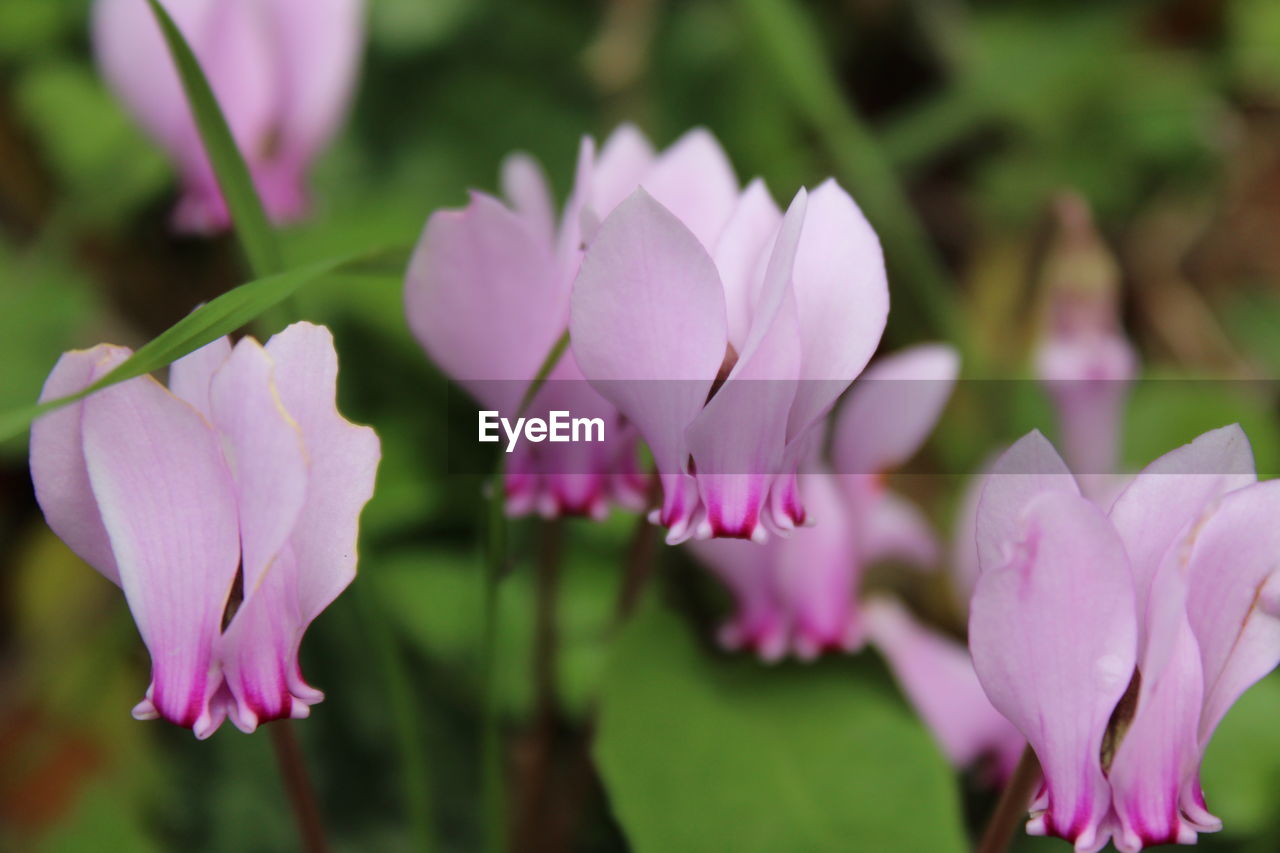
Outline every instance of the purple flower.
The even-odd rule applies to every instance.
[[[303,681],[297,652],[306,627],[355,577],[358,515],[371,494],[381,450],[373,430],[346,422],[335,408],[337,361],[328,329],[299,322],[276,335],[264,346],[247,337],[234,346],[222,338],[172,364],[168,390],[149,375],[116,384],[35,421],[31,435],[31,471],[37,498],[50,527],[85,561],[122,588],[152,660],[151,685],[133,712],[138,719],[165,718],[207,738],[227,716],[246,733],[267,720],[306,716],[323,695]],[[83,390],[129,356],[127,348],[105,345],[64,354],[45,383],[42,400]]]
[[[501,184],[507,202],[476,192],[465,209],[437,211],[429,218],[408,271],[405,296],[409,326],[432,360],[488,408],[513,418],[520,399],[552,347],[569,327],[570,292],[586,246],[618,203],[642,185],[666,200],[704,235],[716,231],[737,200],[737,183],[718,143],[704,130],[692,130],[659,155],[635,128],[624,124],[612,134],[598,154],[590,137],[580,147],[574,187],[558,223],[547,184],[538,165],[525,155],[513,155],[502,165]],[[582,417],[601,417],[606,423],[605,442],[593,444],[518,445],[509,461],[506,485],[509,512],[605,516],[611,500],[636,509],[644,505],[646,487],[635,463],[636,434],[611,404],[582,380],[576,340],[562,357],[526,414],[542,417],[549,411],[563,410]]]
[[[211,85],[271,218],[278,223],[297,219],[306,212],[305,172],[336,129],[350,100],[363,40],[363,0],[165,0],[164,4],[199,61]],[[229,215],[201,141],[165,42],[146,0],[97,0],[93,17],[93,44],[104,78],[144,129],[167,151],[181,173],[185,190],[174,214],[174,225],[182,231],[209,232],[227,228]]]
[[[1208,812],[1199,785],[1199,762],[1214,730],[1240,693],[1280,663],[1280,578],[1275,561],[1280,549],[1280,481],[1257,483],[1250,448],[1242,430],[1234,426],[1212,431],[1158,459],[1136,476],[1107,512],[1082,496],[1066,465],[1039,432],[1026,436],[1005,453],[988,479],[978,510],[977,541],[981,571],[971,606],[970,643],[977,674],[991,702],[1022,732],[1039,758],[1045,780],[1033,806],[1028,832],[1065,837],[1081,851],[1099,851],[1110,837],[1126,853],[1159,843],[1194,843],[1198,832],[1220,829],[1220,822]]]
[[[783,533],[804,522],[806,513],[795,482],[796,467],[808,453],[819,423],[876,350],[888,312],[888,295],[883,259],[877,237],[851,198],[831,180],[810,193],[800,190],[784,217],[759,179],[740,192],[726,157],[710,137],[703,133],[687,143],[687,165],[640,173],[640,187],[592,229],[593,215],[584,216],[591,239],[572,293],[570,326],[576,360],[587,380],[637,427],[652,452],[663,486],[663,503],[653,518],[668,528],[667,541],[674,544],[694,536],[766,540],[768,529]],[[586,213],[602,215],[608,205],[587,206]]]
[[[933,428],[951,392],[958,369],[958,357],[948,346],[918,346],[877,361],[855,385],[834,427],[833,452],[839,474],[803,473],[796,480],[810,524],[760,544],[724,538],[693,541],[692,550],[734,593],[737,611],[720,630],[720,643],[729,649],[750,648],[770,662],[790,653],[809,661],[824,651],[858,649],[866,639],[858,605],[859,584],[866,567],[879,560],[894,559],[925,566],[935,563],[939,549],[927,522],[914,505],[885,488],[883,475],[914,455]]]

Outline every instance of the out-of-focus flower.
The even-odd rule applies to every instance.
[[[686,168],[647,175],[638,168],[640,188],[604,218],[589,245],[572,293],[570,323],[576,361],[589,382],[637,427],[651,449],[663,486],[663,504],[653,518],[668,528],[667,542],[675,544],[694,536],[767,540],[766,528],[785,533],[806,520],[795,476],[799,462],[809,453],[816,427],[864,366],[878,344],[889,309],[883,255],[875,234],[851,198],[830,179],[810,194],[801,189],[784,217],[759,179],[741,192],[720,148],[704,134],[698,158],[688,157]],[[586,233],[608,207],[607,203],[584,208]],[[626,190],[607,196],[614,204]]]
[[[1110,839],[1125,853],[1158,843],[1194,843],[1198,832],[1220,829],[1220,821],[1207,811],[1199,783],[1199,763],[1213,731],[1241,693],[1280,663],[1280,575],[1275,562],[1280,549],[1280,481],[1257,483],[1248,441],[1237,426],[1212,431],[1155,461],[1135,477],[1107,513],[1082,495],[1066,465],[1040,433],[1029,434],[1008,450],[987,480],[976,523],[981,572],[972,602],[970,644],[978,676],[991,702],[1024,734],[1040,761],[1045,781],[1032,807],[1028,832],[1065,837],[1080,851],[1098,851]]]
[[[224,337],[172,364],[168,390],[149,375],[116,384],[35,421],[31,434],[31,473],[39,503],[52,530],[81,558],[122,588],[152,660],[151,684],[133,713],[138,719],[165,718],[206,738],[227,718],[247,733],[266,720],[306,716],[323,695],[303,681],[297,652],[306,627],[355,577],[358,515],[371,494],[381,449],[373,430],[348,423],[335,408],[337,361],[328,329],[299,322],[271,338],[265,347],[249,337],[232,346]],[[45,383],[42,400],[83,390],[129,356],[127,348],[105,345],[64,354]]]
[[[692,130],[659,155],[636,128],[624,124],[612,134],[598,154],[591,138],[584,139],[579,153],[574,187],[557,224],[551,195],[540,167],[525,155],[513,155],[503,164],[501,180],[506,202],[475,192],[466,209],[437,211],[429,218],[407,273],[405,300],[409,326],[434,363],[489,408],[513,417],[524,393],[550,350],[568,327],[570,292],[587,244],[620,201],[642,184],[681,213],[704,234],[716,230],[734,206],[738,186],[720,146],[705,130]],[[636,434],[616,409],[585,382],[578,365],[576,341],[571,343],[526,413],[540,417],[555,409],[606,420],[604,443],[518,444],[509,460],[506,485],[508,512],[605,516],[610,500],[641,509],[646,498],[646,484],[635,468]]]
[[[1048,252],[1044,276],[1045,329],[1035,356],[1036,375],[1044,384],[1057,410],[1064,455],[1086,494],[1105,508],[1124,485],[1116,470],[1124,405],[1138,368],[1138,359],[1119,322],[1119,270],[1094,226],[1084,200],[1070,195],[1060,198],[1055,208],[1057,227],[1054,243]]]
[[[212,87],[269,215],[278,223],[302,217],[308,206],[304,177],[309,165],[339,125],[351,97],[363,41],[363,0],[164,0],[164,5],[192,49]],[[146,0],[96,0],[92,28],[96,55],[104,77],[138,122],[168,152],[180,171],[185,190],[174,214],[175,227],[185,231],[210,232],[229,226],[228,211],[207,157],[166,44]]]
[[[789,652],[807,661],[827,650],[857,650],[865,640],[857,600],[859,583],[867,566],[877,560],[896,559],[927,566],[937,559],[938,546],[927,522],[913,505],[884,488],[884,474],[913,456],[932,430],[950,394],[958,369],[958,357],[948,346],[920,346],[889,356],[872,365],[855,385],[836,423],[832,446],[838,474],[804,472],[796,477],[812,525],[758,544],[723,538],[692,542],[695,552],[735,594],[737,612],[720,630],[720,641],[727,649],[752,648],[765,660],[776,660]]]

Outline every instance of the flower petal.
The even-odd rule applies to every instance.
[[[861,534],[859,549],[862,560],[869,564],[889,560],[899,561],[921,568],[932,568],[938,563],[940,547],[929,521],[915,504],[892,491],[880,490],[877,498],[870,503],[860,528]]]
[[[724,539],[693,540],[687,544],[699,560],[718,576],[735,596],[736,612],[719,629],[718,642],[728,650],[753,649],[766,661],[776,661],[786,653],[789,640],[790,623],[775,586],[775,562],[777,551],[785,543],[779,540],[771,541],[763,546],[739,540]]]
[[[757,178],[746,187],[716,244],[714,258],[724,287],[730,344],[739,352],[744,348],[751,323],[751,307],[759,290],[771,241],[777,232],[783,216],[762,180]]]
[[[194,407],[208,419],[211,412],[209,393],[213,376],[231,354],[232,348],[229,337],[224,336],[178,359],[170,365],[168,386],[171,392]]]
[[[1226,495],[1194,534],[1193,540],[1180,549],[1188,580],[1187,613],[1200,650],[1206,688],[1199,730],[1200,744],[1206,744],[1220,721],[1241,693],[1280,663],[1280,533],[1275,519],[1280,518],[1280,481],[1273,480],[1252,485]]]
[[[1204,689],[1199,651],[1187,617],[1187,584],[1177,560],[1166,560],[1154,582],[1145,618],[1145,637],[1139,665],[1140,680],[1135,713],[1123,733],[1109,770],[1114,808],[1120,825],[1115,840],[1117,849],[1131,853],[1146,846],[1167,843],[1195,844],[1196,830],[1180,813],[1179,803],[1183,788],[1197,769],[1200,755],[1196,732]]]
[[[843,474],[878,474],[900,466],[918,451],[936,424],[951,394],[959,369],[959,356],[952,347],[936,344],[913,347],[878,360],[865,371],[848,395],[848,400],[840,412],[834,429],[832,450],[837,472]]]
[[[797,244],[805,218],[806,194],[802,189],[784,217],[766,273],[764,286],[744,348],[726,380],[690,425],[686,434],[696,467],[698,484],[707,515],[705,527],[698,535],[755,538],[764,537],[763,514],[772,481],[781,471],[786,441],[787,418],[795,395],[801,348],[790,282]]]
[[[193,407],[175,397],[149,376],[114,385],[84,400],[84,450],[90,479],[119,568],[121,585],[152,660],[152,683],[145,700],[134,713],[143,718],[157,714],[206,738],[217,725],[208,703],[221,682],[214,653],[224,611],[239,564],[240,548],[234,487],[213,428]]]
[[[826,474],[799,475],[806,506],[814,525],[801,528],[779,542],[776,551],[777,590],[791,616],[792,648],[802,660],[812,660],[825,650],[853,651],[864,642],[861,616],[856,602],[863,566],[858,557],[851,527],[847,522],[848,508],[833,478]]]
[[[543,170],[536,160],[524,153],[516,153],[506,157],[501,164],[501,184],[503,195],[517,214],[528,224],[531,231],[540,242],[551,244],[555,236],[555,216],[551,193]]]
[[[1079,491],[1074,479],[1055,449],[1039,431],[1035,430],[1015,442],[996,461],[984,478],[975,527],[979,570],[984,573],[989,567],[1005,564],[1009,556],[1004,550],[1008,543],[1017,542],[1022,532],[1021,513],[1036,496],[1049,491],[1078,495]]]
[[[589,383],[636,425],[652,450],[659,473],[665,476],[662,523],[679,527],[681,534],[693,520],[687,481],[680,478],[687,469],[688,450],[683,433],[702,408],[726,353],[727,338],[723,292],[712,259],[683,224],[641,189],[610,215],[586,254],[572,293],[571,331],[575,359]]]
[[[467,209],[438,211],[430,217],[410,263],[405,288],[406,314],[412,331],[435,363],[486,405],[513,414],[522,391],[521,384],[532,380],[543,360],[565,328],[568,292],[550,245],[540,240],[523,220],[492,197],[475,192]]]
[[[274,0],[264,5],[271,16],[270,31],[273,37],[272,56],[276,63],[275,73],[280,85],[279,100],[275,107],[281,157],[306,162],[315,155],[337,128],[351,99],[364,41],[364,0]]]
[[[864,618],[869,639],[883,655],[901,689],[936,738],[950,761],[958,768],[966,768],[982,757],[994,757],[1003,777],[1017,764],[1025,742],[1018,730],[994,708],[982,689],[967,650],[961,643],[922,625],[901,604],[883,597],[873,597],[863,605]]]
[[[877,236],[853,200],[831,179],[810,193],[804,227],[796,257],[793,280],[803,349],[800,376],[802,380],[787,429],[792,441],[820,420],[865,366],[879,344],[888,314],[889,298],[883,257]]]
[[[302,509],[307,491],[308,461],[300,429],[281,404],[273,376],[273,364],[265,349],[253,338],[242,338],[212,379],[209,393],[211,420],[217,430],[235,483],[240,522],[241,554],[245,601],[253,596],[273,561],[287,542]]]
[[[290,540],[297,561],[299,577],[297,587],[303,629],[355,578],[359,515],[372,494],[376,472],[381,456],[379,439],[371,428],[352,424],[340,414],[336,406],[338,363],[329,329],[301,321],[290,326],[267,341],[266,351],[275,365],[274,375],[280,400],[301,431],[310,463],[306,499]]]
[[[121,584],[116,561],[90,482],[83,448],[82,425],[83,403],[75,403],[44,415],[33,422],[30,432],[30,470],[36,498],[50,528],[79,557],[114,583]],[[104,344],[88,350],[73,351],[63,354],[46,380],[39,399],[43,402],[81,391],[131,355],[131,350]]]
[[[1134,575],[1138,613],[1144,613],[1151,582],[1167,551],[1179,538],[1180,533],[1204,514],[1212,502],[1226,493],[1256,482],[1252,453],[1247,438],[1239,426],[1233,425],[1205,433],[1193,441],[1158,458],[1140,472],[1113,503],[1109,516],[1125,543]]]
[[[1122,543],[1102,512],[1080,495],[1051,490],[1033,496],[1024,504],[1001,503],[984,507],[978,537],[991,540],[990,524],[1002,534],[990,544],[1005,560],[984,564],[971,605],[969,640],[977,675],[992,704],[1020,730],[1037,754],[1045,775],[1046,810],[1027,827],[1035,834],[1053,834],[1075,842],[1078,849],[1094,849],[1110,807],[1110,793],[1100,765],[1100,750],[1112,713],[1128,686],[1135,667],[1136,641],[1132,586]]]
[[[739,186],[729,159],[714,136],[702,127],[687,132],[661,153],[640,180],[640,185],[656,200],[679,219],[708,251],[714,248],[737,202]]]
[[[605,141],[594,161],[586,205],[589,209],[589,215],[596,227],[620,204],[637,189],[643,176],[653,165],[655,153],[650,141],[633,124],[623,123],[616,128]],[[594,227],[588,232],[594,237]]]

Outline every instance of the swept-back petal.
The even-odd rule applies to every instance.
[[[1024,745],[1024,739],[1014,726],[994,708],[982,689],[967,650],[962,643],[922,625],[899,603],[883,597],[873,597],[862,606],[868,637],[884,657],[903,692],[936,738],[950,761],[958,768],[966,768],[982,757],[994,757],[1001,776],[1007,775],[1016,764]]]
[[[359,515],[371,496],[381,455],[379,439],[371,428],[352,424],[340,414],[336,406],[338,363],[329,329],[301,321],[290,326],[267,341],[266,351],[274,364],[275,383],[281,403],[300,429],[309,459],[306,499],[290,539],[298,567],[297,590],[302,629],[355,578]]]
[[[523,218],[539,241],[551,244],[555,235],[555,215],[551,193],[544,172],[536,160],[522,151],[507,156],[501,164],[500,181],[503,195],[516,213]]]
[[[308,460],[300,429],[282,405],[273,376],[273,364],[265,349],[253,338],[243,338],[212,379],[209,396],[211,419],[218,433],[235,483],[239,513],[245,601],[254,595],[268,569],[290,537],[307,494]]]
[[[698,484],[708,518],[700,536],[728,536],[734,538],[757,538],[764,537],[763,516],[772,480],[782,472],[788,414],[795,396],[801,349],[795,306],[790,284],[796,249],[804,220],[807,197],[803,189],[796,197],[781,224],[765,276],[764,286],[745,345],[728,377],[691,424],[686,434],[696,467]]]
[[[696,556],[727,586],[734,596],[736,609],[734,614],[720,626],[717,640],[725,649],[734,650],[746,648],[754,650],[766,661],[776,661],[786,653],[790,637],[790,618],[779,598],[775,582],[777,551],[784,543],[775,539],[762,546],[754,543],[728,539],[691,540],[688,545]]]
[[[725,292],[729,340],[736,351],[741,352],[745,346],[751,322],[752,304],[758,293],[771,244],[782,220],[782,214],[762,180],[757,178],[750,183],[742,194],[715,247],[714,257]]]
[[[716,269],[709,255],[685,225],[641,189],[608,217],[588,251],[573,289],[570,325],[575,358],[586,379],[638,427],[653,452],[658,471],[666,476],[663,524],[683,526],[693,522],[685,488],[671,481],[687,470],[685,431],[704,405],[726,353],[727,339],[724,299]]]
[[[84,400],[83,422],[84,449],[90,481],[118,564],[122,588],[152,659],[152,683],[146,698],[133,713],[142,718],[158,715],[207,737],[217,725],[208,703],[221,681],[213,651],[240,557],[235,491],[215,431],[193,407],[174,396],[151,377],[140,377],[108,388]]]
[[[1280,524],[1280,481],[1270,480],[1227,494],[1176,556],[1184,563],[1188,581],[1187,611],[1200,651],[1205,683],[1204,707],[1200,717],[1199,743],[1206,744],[1220,721],[1241,693],[1280,663]]]
[[[793,441],[827,413],[830,407],[860,373],[880,343],[890,305],[883,256],[877,236],[854,201],[831,179],[810,193],[804,227],[796,257],[793,280],[802,342],[801,383],[790,418],[788,434]]]
[[[789,538],[780,541],[776,550],[777,589],[791,616],[792,646],[799,659],[812,660],[826,650],[850,651],[858,648],[864,640],[860,614],[856,601],[863,568],[856,550],[852,527],[848,522],[848,509],[833,478],[826,474],[802,474],[799,479],[808,513],[815,524],[794,531]]]
[[[1118,850],[1134,853],[1146,846],[1167,843],[1195,843],[1196,828],[1182,816],[1179,803],[1183,788],[1197,768],[1200,752],[1196,734],[1204,687],[1199,652],[1187,616],[1187,585],[1177,559],[1165,561],[1154,582],[1145,618],[1145,636],[1139,662],[1140,681],[1135,707],[1124,707],[1117,717],[1132,715],[1113,723],[1119,743],[1108,773],[1113,792],[1113,804],[1119,824],[1115,839]]]
[[[1167,550],[1177,541],[1184,528],[1195,523],[1219,497],[1256,481],[1252,452],[1247,438],[1237,424],[1205,433],[1193,441],[1158,458],[1141,471],[1114,501],[1109,516],[1125,542],[1134,576],[1139,616],[1146,611],[1148,592]]]
[[[311,159],[331,136],[342,119],[351,98],[364,41],[364,0],[274,0],[265,5],[271,18],[268,25],[273,45],[272,56],[279,85],[278,101],[275,106],[280,156],[305,161]]]
[[[586,202],[595,227],[635,191],[644,175],[653,165],[655,153],[651,143],[634,124],[624,123],[616,128],[605,141],[594,163]],[[594,237],[594,226],[591,230]]]
[[[704,128],[696,128],[687,132],[661,153],[640,180],[640,185],[683,223],[709,252],[714,248],[737,202],[739,186],[730,161],[715,137]]]
[[[539,240],[525,221],[493,198],[476,192],[466,209],[438,211],[430,217],[410,263],[405,288],[406,313],[411,330],[436,364],[486,405],[512,415],[522,391],[522,384],[532,380],[546,355],[565,328],[568,292],[549,243]]]
[[[935,426],[951,394],[959,369],[959,354],[950,346],[934,344],[913,347],[879,359],[866,370],[851,390],[833,429],[832,450],[837,472],[843,474],[877,474],[899,466],[916,453]]]
[[[83,403],[75,403],[41,416],[32,424],[30,432],[30,470],[36,498],[50,528],[78,556],[114,583],[120,583],[116,560],[91,487],[83,447],[82,425]],[[126,348],[103,344],[88,350],[71,351],[62,355],[46,380],[40,396],[41,403],[79,392],[130,356],[131,351]]]
[[[232,348],[229,338],[224,336],[178,359],[170,365],[168,386],[171,392],[190,404],[207,417],[211,412],[209,393],[213,376],[231,354]]]
[[[1004,550],[1008,544],[1019,540],[1023,529],[1021,513],[1034,498],[1045,492],[1061,492],[1078,496],[1079,491],[1074,478],[1054,448],[1038,430],[1034,430],[1013,444],[999,457],[983,479],[982,493],[978,503],[975,528],[979,570],[984,573],[989,567],[1005,564],[1009,556]]]
[[[1101,511],[1082,496],[1050,490],[1032,497],[1025,505],[1000,504],[1002,540],[992,545],[1005,559],[984,565],[971,605],[969,642],[978,678],[993,705],[1019,729],[1035,751],[1045,775],[1045,813],[1035,815],[1028,829],[1036,834],[1053,834],[1075,842],[1079,849],[1094,849],[1110,806],[1110,793],[1100,765],[1100,752],[1109,721],[1135,670],[1136,644],[1132,585],[1122,543]],[[990,506],[980,521],[979,536],[986,534],[981,525],[995,523],[997,506]]]
[[[884,560],[900,561],[921,568],[933,568],[938,562],[940,547],[929,521],[915,504],[894,492],[881,489],[876,497],[866,506],[866,513],[860,524],[861,538],[859,549],[862,559],[869,564]]]

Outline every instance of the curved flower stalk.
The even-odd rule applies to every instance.
[[[1039,432],[1027,435],[1005,453],[988,479],[978,510],[978,546],[981,570],[972,604],[970,645],[979,679],[991,702],[1021,731],[1039,758],[1045,781],[1033,805],[1027,832],[1066,838],[1080,851],[1098,851],[1110,839],[1125,853],[1162,843],[1194,844],[1198,832],[1218,830],[1221,822],[1207,811],[1199,783],[1199,763],[1214,730],[1237,697],[1280,662],[1280,580],[1275,557],[1280,551],[1280,481],[1257,483],[1249,443],[1237,425],[1212,431],[1156,460],[1135,477],[1106,513],[1082,495],[1066,465]]]
[[[573,288],[570,325],[577,363],[588,381],[636,426],[651,449],[663,487],[663,502],[652,518],[668,528],[667,542],[716,537],[766,541],[769,530],[784,534],[805,522],[806,512],[794,476],[800,462],[810,453],[817,427],[838,397],[858,375],[878,345],[888,311],[888,291],[879,240],[851,198],[831,179],[810,193],[800,190],[783,216],[759,179],[740,192],[722,152],[708,138],[701,167],[680,183],[652,174],[593,229],[595,208],[587,207],[586,231],[594,232]]]
[[[206,739],[227,718],[246,733],[267,720],[305,717],[323,695],[303,681],[297,654],[306,626],[355,578],[358,514],[371,495],[381,450],[373,430],[348,423],[335,408],[337,361],[328,329],[300,322],[272,337],[264,347],[249,337],[232,346],[224,337],[172,364],[169,389],[148,375],[116,384],[37,420],[31,428],[31,471],[37,499],[51,528],[78,555],[122,589],[153,662],[151,684],[132,714],[139,719],[164,718]],[[84,389],[131,355],[128,349],[105,344],[64,354],[47,379],[41,399],[51,399]]]
[[[525,155],[513,155],[502,165],[501,182],[506,201],[476,191],[466,209],[437,211],[428,220],[407,273],[405,297],[409,325],[431,360],[487,407],[512,416],[545,357],[569,326],[571,288],[587,245],[618,204],[642,184],[703,234],[715,233],[737,199],[736,178],[717,142],[706,130],[693,129],[659,154],[633,125],[621,125],[598,151],[589,136],[581,144],[573,189],[557,224],[550,192],[540,167]],[[611,501],[637,510],[644,506],[647,488],[635,462],[637,435],[614,406],[584,382],[573,340],[527,411],[537,417],[555,409],[606,421],[604,443],[518,444],[508,461],[507,512],[604,517]]]
[[[363,41],[363,0],[167,0],[163,3],[201,64],[248,166],[268,214],[277,223],[295,220],[307,212],[306,170],[341,122],[352,94]],[[97,61],[107,82],[146,132],[164,148],[177,166],[185,188],[172,218],[177,229],[192,232],[215,232],[229,227],[230,217],[199,135],[166,44],[146,0],[98,0],[94,6],[92,32]]]
[[[833,448],[838,473],[801,473],[795,478],[812,524],[785,537],[773,537],[762,545],[724,538],[692,542],[692,549],[735,594],[737,613],[720,629],[719,642],[728,649],[751,648],[769,662],[790,654],[807,661],[828,650],[856,651],[866,639],[857,600],[863,569],[877,560],[896,559],[928,567],[937,559],[938,547],[927,522],[912,504],[884,488],[884,474],[913,456],[932,430],[952,390],[959,366],[957,354],[947,346],[927,345],[906,350],[875,362],[855,385],[836,423]]]

